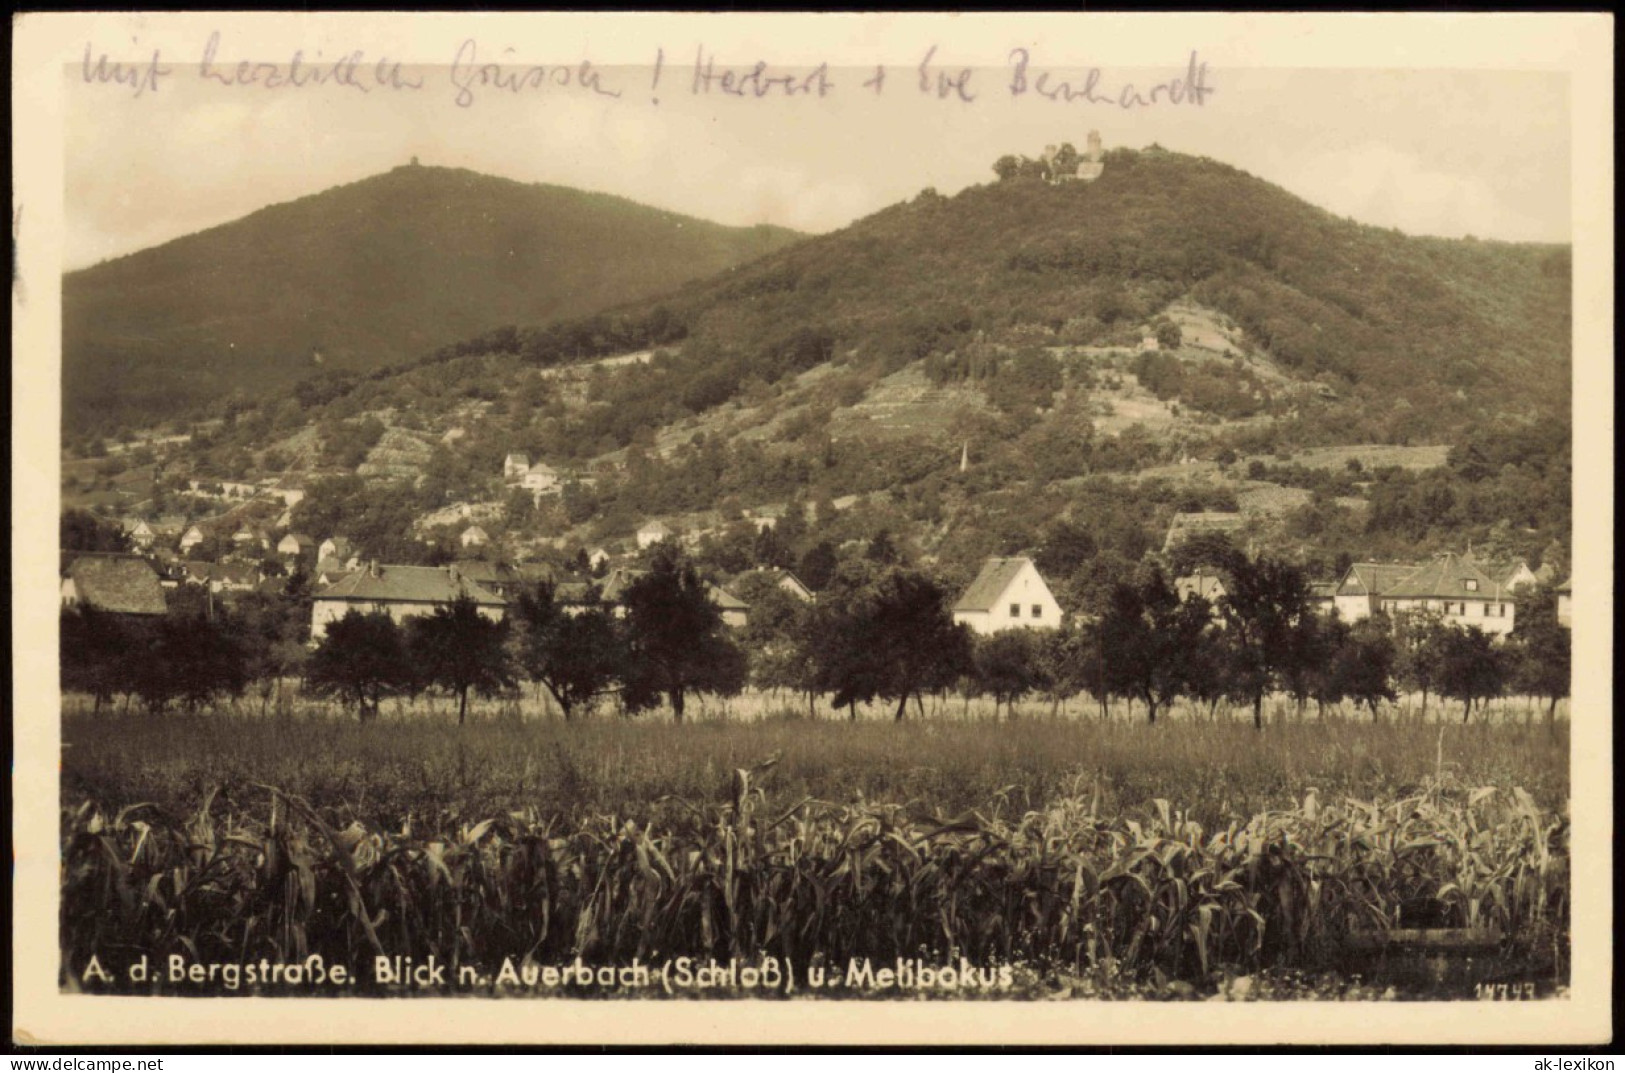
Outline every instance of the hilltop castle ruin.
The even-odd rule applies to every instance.
[[[1099,178],[1104,168],[1104,157],[1100,135],[1097,130],[1092,130],[1087,134],[1086,152],[1080,157],[1069,143],[1058,148],[1054,145],[1046,146],[1042,158],[1048,170],[1049,182],[1054,183],[1077,181],[1089,182]]]

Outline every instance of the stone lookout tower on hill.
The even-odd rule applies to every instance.
[[[1104,170],[1104,156],[1099,131],[1090,131],[1087,137],[1086,152],[1080,156],[1069,144],[1058,149],[1054,146],[1046,146],[1043,159],[1048,168],[1050,183],[1061,183],[1077,181],[1089,182],[1098,178]]]
[[[1087,136],[1086,151],[1083,158],[1078,165],[1077,178],[1082,181],[1092,181],[1102,174],[1104,167],[1104,156],[1100,134],[1097,130],[1091,130]]]

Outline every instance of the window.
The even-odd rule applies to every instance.
[[[1038,604],[1033,604],[1031,609],[1033,618],[1037,619],[1042,617],[1042,605]]]
[[[1019,603],[1012,603],[1010,606],[1010,617],[1015,618],[1019,618],[1020,612],[1020,607]]]
[[[1468,578],[1464,580],[1464,586],[1466,590],[1476,592],[1479,588],[1477,579]]]

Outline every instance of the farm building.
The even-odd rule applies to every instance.
[[[363,613],[386,612],[398,623],[410,617],[433,614],[437,608],[448,606],[460,597],[472,598],[483,616],[494,621],[501,621],[507,604],[502,598],[460,575],[455,566],[437,567],[382,565],[372,563],[323,588],[314,595],[312,607],[312,641],[318,641],[324,636],[328,624],[339,619],[353,609]]]
[[[200,527],[192,524],[182,535],[179,542],[180,549],[183,553],[190,550],[205,540],[206,536]]]
[[[76,557],[69,564],[61,580],[60,597],[63,608],[85,606],[109,614],[146,616],[165,614],[166,606],[159,576],[149,563],[136,556],[85,554]]]
[[[276,549],[279,554],[289,557],[295,557],[314,552],[317,546],[313,538],[301,533],[291,532],[286,534],[278,541]]]
[[[490,541],[489,535],[482,527],[475,525],[467,528],[460,535],[459,540],[462,547],[482,547],[488,545]]]
[[[528,454],[521,452],[514,452],[507,455],[504,461],[503,475],[504,479],[509,481],[522,479],[531,468]]]
[[[1399,580],[1378,596],[1379,608],[1389,614],[1418,610],[1440,611],[1448,624],[1477,627],[1488,634],[1503,635],[1512,632],[1514,621],[1513,594],[1480,570],[1468,557],[1447,553]]]
[[[954,622],[968,624],[975,633],[986,635],[1015,627],[1058,628],[1062,621],[1062,611],[1051,590],[1030,558],[1022,557],[988,558],[978,575],[953,607]]]

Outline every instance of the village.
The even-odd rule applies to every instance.
[[[1478,665],[1507,648],[1500,670],[1480,670],[1462,695],[1470,707],[1516,688],[1521,673],[1511,652],[1522,611],[1566,629],[1571,626],[1570,585],[1547,564],[1537,571],[1520,559],[1489,559],[1465,549],[1409,562],[1351,561],[1332,577],[1304,577],[1267,597],[1277,605],[1262,612],[1231,596],[1240,572],[1264,571],[1268,558],[1251,554],[1250,518],[1241,512],[1176,512],[1159,549],[1150,551],[1131,577],[1113,578],[1107,601],[1092,608],[1066,607],[1029,552],[987,558],[969,584],[956,591],[931,581],[929,561],[911,569],[891,548],[848,541],[844,574],[803,580],[785,559],[767,556],[727,574],[708,567],[698,579],[711,620],[747,654],[750,666],[735,680],[708,683],[724,693],[747,686],[833,693],[838,707],[888,691],[817,663],[840,662],[807,622],[839,623],[856,636],[876,627],[853,617],[857,589],[867,585],[871,612],[909,577],[924,578],[942,623],[965,632],[937,655],[948,661],[899,687],[899,717],[909,695],[990,679],[989,692],[1010,702],[1046,684],[1052,694],[1070,688],[1146,702],[1152,715],[1178,695],[1207,695],[1213,688],[1165,668],[1147,666],[1163,632],[1193,644],[1200,633],[1217,637],[1243,617],[1274,614],[1283,623],[1269,645],[1301,644],[1326,661],[1380,623],[1387,649],[1360,649],[1362,685],[1304,685],[1306,670],[1280,666],[1249,687],[1258,702],[1272,690],[1368,702],[1397,699],[1399,688],[1435,686],[1433,673],[1411,674],[1400,666],[1408,623],[1426,622],[1439,646],[1445,637],[1479,637]],[[350,642],[334,625],[381,614],[403,631],[465,610],[496,626],[538,593],[564,616],[604,615],[628,629],[629,596],[661,563],[693,573],[692,553],[718,529],[683,530],[664,519],[649,519],[622,540],[568,550],[555,541],[547,558],[522,558],[491,536],[468,504],[437,512],[442,544],[422,562],[385,562],[341,533],[312,535],[290,527],[304,491],[273,482],[192,481],[190,491],[217,497],[226,510],[211,522],[166,527],[131,518],[117,532],[127,551],[62,552],[61,602],[65,614],[92,613],[109,622],[157,621],[181,608],[226,620],[245,601],[275,604],[286,621],[286,638],[314,655]],[[502,486],[538,501],[561,494],[566,475],[546,463],[513,451],[502,460]],[[1074,636],[1088,636],[1099,670],[1090,674],[1039,673],[1047,658],[1045,646],[1064,649]],[[770,505],[744,511],[734,523],[771,548],[787,507]],[[934,644],[930,607],[892,644]],[[803,650],[806,666],[798,676],[777,666],[787,649]],[[1311,643],[1300,639],[1301,623],[1322,622],[1327,635]],[[1019,635],[1022,647],[999,649],[1001,635]],[[613,691],[610,670],[590,693]],[[1115,642],[1121,670],[1103,666]],[[1198,608],[1197,619],[1176,623],[1180,611]],[[280,509],[269,526],[248,520]],[[303,662],[293,659],[282,670],[297,674]],[[498,673],[489,691],[513,679]]]

